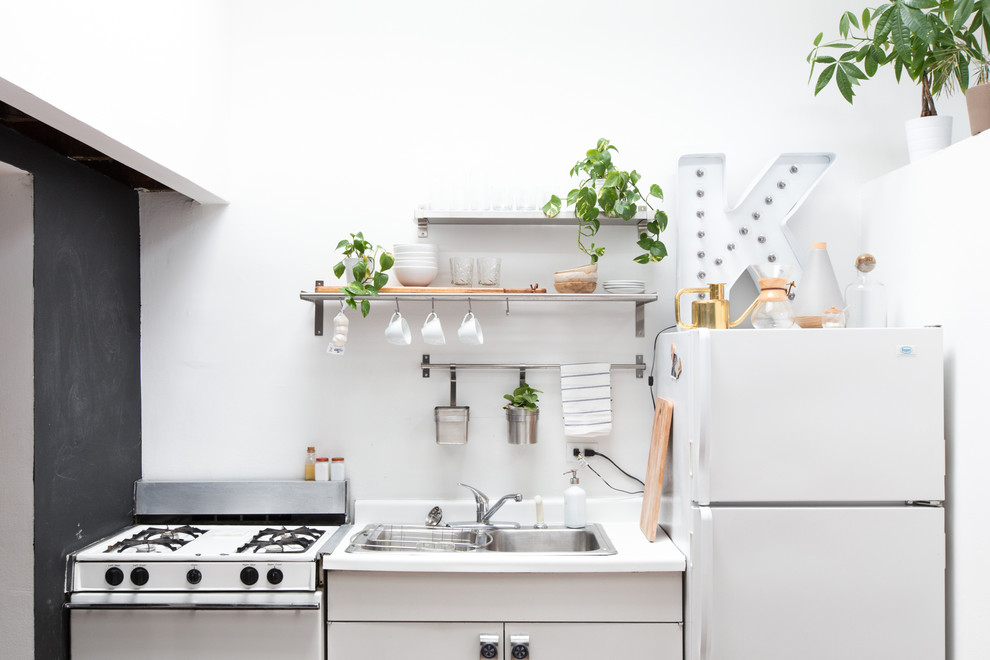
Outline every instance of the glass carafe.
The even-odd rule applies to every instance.
[[[752,312],[751,321],[754,328],[764,329],[791,328],[795,327],[795,316],[788,296],[791,274],[793,270],[793,265],[785,264],[753,265],[759,277],[760,292],[757,303]]]

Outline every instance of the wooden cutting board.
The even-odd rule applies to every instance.
[[[658,396],[657,400],[648,459],[647,475],[645,480],[644,493],[640,522],[640,527],[645,536],[651,543],[655,541],[657,533],[660,499],[672,419],[673,403]]]
[[[545,288],[530,289],[532,288],[518,289],[487,287],[482,288],[460,287],[383,287],[379,292],[383,294],[402,293],[425,293],[440,294],[447,293],[470,294],[492,293],[496,294],[511,293],[547,293]],[[318,286],[315,293],[340,293],[342,288],[334,286]]]

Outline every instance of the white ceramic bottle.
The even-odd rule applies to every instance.
[[[822,327],[822,313],[831,306],[840,308],[844,306],[841,292],[827,251],[827,245],[824,241],[812,244],[812,250],[797,287],[793,305],[796,323],[805,328]]]
[[[572,474],[570,481],[570,485],[564,492],[564,523],[566,528],[584,528],[586,525],[586,493],[579,485],[579,480],[577,476],[577,469],[568,471]]]

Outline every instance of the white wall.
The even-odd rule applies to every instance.
[[[505,443],[501,396],[516,379],[511,372],[464,373],[459,379],[459,403],[472,406],[471,439],[467,447],[437,447],[433,441],[433,406],[447,403],[447,383],[441,373],[425,381],[416,368],[426,348],[417,334],[412,347],[391,347],[381,335],[392,308],[377,304],[368,320],[351,313],[352,337],[344,357],[325,355],[326,339],[312,336],[312,305],[298,300],[297,292],[331,276],[337,240],[358,229],[382,245],[415,240],[414,207],[463,196],[485,179],[496,189],[566,192],[568,167],[601,135],[619,145],[618,162],[673,191],[677,157],[683,153],[721,151],[728,155],[730,200],[780,151],[832,150],[838,162],[792,222],[803,244],[826,239],[844,284],[859,248],[857,187],[906,161],[902,121],[916,113],[918,91],[887,78],[866,85],[852,108],[834,90],[813,99],[804,58],[816,32],[836,25],[843,3],[651,3],[626,0],[603,7],[595,2],[461,2],[293,3],[274,12],[258,1],[231,5],[231,205],[225,209],[199,208],[160,196],[143,199],[142,249],[144,474],[148,478],[298,477],[305,445],[316,444],[321,454],[346,456],[356,497],[463,497],[456,481],[472,482],[487,491],[557,494],[566,484],[556,373],[534,371],[530,382],[545,391],[539,445],[513,448]],[[632,231],[616,229],[601,234],[610,251],[602,263],[602,279],[640,276],[661,293],[661,302],[648,307],[648,339],[633,338],[631,307],[514,305],[508,319],[499,305],[477,305],[487,338],[481,349],[452,344],[428,350],[434,361],[632,361],[636,353],[651,361],[652,337],[672,319],[673,263],[644,268],[631,263]],[[499,254],[506,286],[549,285],[552,271],[582,263],[571,229],[437,228],[430,231],[442,254]],[[652,417],[646,380],[615,374],[615,432],[600,448],[633,472],[642,472]],[[450,335],[466,305],[437,305]],[[403,308],[417,327],[429,306],[408,304]],[[957,134],[966,132],[960,99],[942,106],[960,118]],[[591,475],[583,480],[593,494],[609,492]]]
[[[0,637],[3,641],[4,657],[29,658],[34,656],[34,578],[34,486],[33,481],[34,447],[33,325],[34,311],[33,275],[33,182],[30,174],[0,162],[0,308],[3,312],[0,316],[0,529],[4,530],[0,537],[0,590]]]
[[[36,0],[28,3],[0,1],[6,31],[0,43],[0,99],[201,202],[222,202],[227,190],[227,52],[225,0],[178,0],[167,3],[136,3],[125,0]]]
[[[990,614],[990,573],[985,559],[990,555],[990,531],[986,524],[985,502],[990,501],[990,485],[985,476],[985,466],[990,464],[990,446],[987,442],[987,423],[983,413],[986,402],[986,380],[990,362],[983,351],[990,314],[982,301],[986,271],[982,251],[990,239],[986,218],[986,164],[990,151],[990,133],[984,133],[949,149],[870,182],[863,189],[865,217],[864,243],[878,258],[877,275],[887,284],[891,325],[941,324],[944,328],[945,350],[946,423],[948,483],[946,499],[950,588],[950,634],[956,659],[986,657],[990,644],[990,632],[985,624]]]

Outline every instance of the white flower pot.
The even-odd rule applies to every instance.
[[[951,145],[952,116],[932,116],[930,117],[921,117],[909,120],[905,123],[909,156],[911,163]]]

